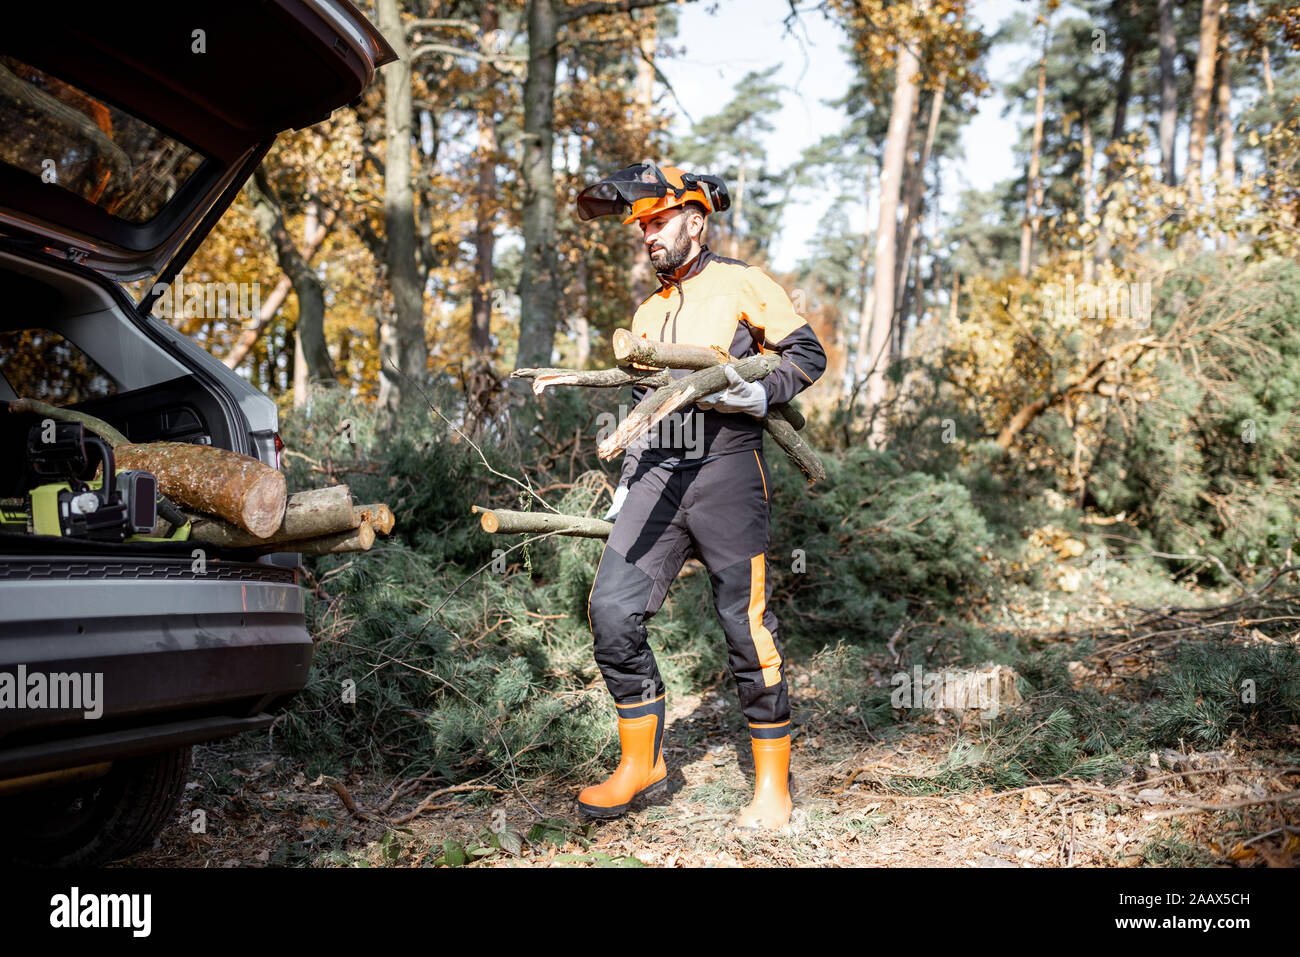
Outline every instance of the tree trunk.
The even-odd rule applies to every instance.
[[[1094,190],[1094,151],[1091,127],[1091,118],[1084,109],[1081,119],[1082,161],[1083,220],[1090,223],[1095,213]],[[1095,274],[1094,245],[1090,237],[1084,241],[1081,253],[1083,278],[1083,282],[1092,282]]]
[[[904,310],[909,275],[908,271],[920,218],[925,186],[924,175],[930,160],[941,112],[946,85],[946,71],[940,75],[938,88],[932,93],[928,120],[923,144],[907,182],[907,189],[899,264],[895,307],[900,316]],[[902,344],[900,318],[899,353]]]
[[[1127,121],[1127,111],[1132,93],[1132,74],[1135,53],[1133,43],[1125,41],[1119,76],[1115,88],[1115,101],[1112,132],[1111,137],[1113,143],[1124,139]]]
[[[1220,7],[1220,20],[1217,97],[1218,157],[1218,177],[1216,197],[1221,206],[1226,206],[1228,194],[1234,186],[1235,172],[1234,137],[1231,107],[1231,58],[1227,0],[1222,0]],[[1234,253],[1237,244],[1235,234],[1230,230],[1225,230],[1222,240],[1225,253]]]
[[[399,57],[383,68],[385,99],[385,194],[384,205],[387,277],[395,308],[395,352],[400,376],[381,363],[380,376],[388,379],[384,417],[391,424],[400,407],[421,401],[415,386],[423,386],[427,375],[428,351],[424,330],[423,285],[417,257],[417,234],[411,168],[412,130],[413,115],[411,65],[399,0],[377,0],[378,26]]]
[[[894,285],[898,215],[902,174],[917,89],[914,81],[919,69],[918,60],[909,43],[899,42],[890,118],[883,157],[879,189],[879,211],[874,260],[873,305],[869,345],[870,356],[856,374],[866,373],[866,400],[870,408],[875,408],[885,399],[887,358],[884,353],[890,342],[895,300]],[[884,441],[883,420],[874,416],[870,444],[877,449]]]
[[[291,279],[298,305],[298,317],[294,334],[301,347],[294,352],[301,355],[311,383],[328,383],[336,381],[324,334],[324,317],[325,305],[323,284],[318,276],[302,256],[286,229],[282,208],[263,167],[259,166],[247,187],[254,209],[254,217],[259,230],[273,250],[280,268]],[[314,202],[309,208],[304,225],[304,235],[315,233],[318,220]]]
[[[1038,68],[1038,76],[1033,134],[1026,188],[1026,204],[1025,217],[1022,224],[1019,258],[1019,273],[1022,277],[1029,275],[1033,239],[1037,231],[1042,192],[1039,182],[1040,157],[1043,135],[1046,76],[1046,61],[1050,35],[1050,11],[1046,11],[1039,16],[1043,21],[1043,43]]]
[[[1231,112],[1231,75],[1230,40],[1227,22],[1227,0],[1223,0],[1220,6],[1220,20],[1217,95],[1218,171],[1218,187],[1221,194],[1232,188],[1235,175],[1235,164],[1232,117]]]
[[[516,366],[545,365],[551,361],[556,329],[556,310],[558,295],[554,234],[556,218],[556,201],[553,165],[554,123],[554,95],[556,83],[558,22],[554,0],[531,0],[528,7],[528,69],[523,91],[524,107],[522,173],[523,196],[522,227],[524,246],[519,284],[520,322]]]
[[[1264,87],[1266,96],[1271,100],[1274,95],[1275,88],[1271,64],[1271,60],[1267,37],[1261,46],[1260,52]],[[1248,0],[1248,13],[1253,22],[1257,17],[1258,13],[1254,0]]]
[[[294,286],[288,275],[282,275],[268,297],[261,302],[260,313],[252,325],[242,330],[230,352],[222,361],[229,369],[236,369],[247,357],[277,314]],[[319,221],[313,233],[306,232],[309,224],[306,220],[304,226],[302,258],[309,263],[321,245],[328,232],[328,224]]]
[[[1177,96],[1177,77],[1175,73],[1175,64],[1177,53],[1177,38],[1175,30],[1173,9],[1175,0],[1158,0],[1160,95],[1159,142],[1165,184],[1169,186],[1177,185],[1176,171],[1175,148],[1178,109]]]
[[[960,288],[960,271],[954,270],[952,287],[947,317],[947,325],[949,329],[958,322],[958,312]],[[939,341],[945,341],[948,329],[941,327]]]
[[[1199,205],[1203,199],[1202,186],[1202,165],[1207,137],[1210,106],[1214,78],[1220,5],[1219,0],[1203,0],[1200,21],[1198,49],[1193,89],[1192,115],[1189,140],[1187,178],[1190,198],[1194,205]]]
[[[746,154],[742,151],[739,158],[739,162],[735,196],[732,203],[731,218],[732,227],[730,241],[730,256],[737,259],[739,255],[739,238],[742,226],[742,216],[746,178]]]
[[[873,248],[870,224],[870,205],[871,183],[868,175],[865,179],[866,206],[864,218],[864,227],[858,265],[858,321],[856,342],[850,375],[843,380],[842,388],[845,399],[851,396],[866,370],[871,318],[874,306],[874,285],[868,286],[869,272]]]
[[[496,166],[496,152],[497,148],[495,122],[491,107],[478,109],[479,143],[475,241],[476,251],[475,280],[471,301],[470,352],[476,356],[487,358],[491,355],[491,322],[494,279],[494,256],[495,240],[494,225],[495,211],[494,206],[497,189]]]
[[[586,257],[580,256],[574,266],[574,285],[576,293],[575,300],[576,361],[579,367],[585,367],[590,360],[591,344],[590,323],[588,319],[589,306],[587,288],[589,279]]]
[[[636,77],[634,115],[639,129],[650,130],[655,75],[653,62],[657,39],[656,17],[648,15],[638,21],[638,32],[637,43],[639,51]],[[634,241],[636,251],[633,256],[630,274],[630,284],[633,310],[651,294],[656,287],[649,258],[639,241]]]
[[[493,261],[495,241],[494,226],[497,185],[497,144],[494,90],[487,90],[476,112],[478,131],[478,171],[476,197],[476,279],[471,299],[470,353],[485,361],[491,354],[491,322],[494,269]],[[489,53],[486,39],[497,27],[497,17],[494,5],[486,4],[480,18],[480,45],[485,55]]]

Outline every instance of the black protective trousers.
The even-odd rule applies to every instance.
[[[663,464],[642,469],[630,488],[602,554],[589,599],[588,616],[594,639],[595,658],[616,704],[650,701],[665,691],[647,636],[646,624],[661,607],[669,587],[688,558],[698,554],[708,571],[717,615],[729,645],[729,665],[736,682],[741,707],[757,737],[784,733],[790,715],[783,654],[777,638],[777,620],[767,606],[772,587],[765,559],[769,541],[769,489],[767,465],[760,450],[728,453],[701,464],[673,469]]]

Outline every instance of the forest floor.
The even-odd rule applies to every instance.
[[[1232,736],[1216,750],[1163,749],[1122,767],[1119,779],[1058,780],[1015,789],[969,788],[948,793],[903,794],[908,781],[924,786],[964,748],[978,754],[986,731],[977,711],[915,710],[881,729],[817,708],[817,662],[787,661],[795,711],[792,750],[796,810],[784,832],[739,834],[730,823],[752,794],[752,761],[730,680],[671,701],[663,751],[670,770],[668,797],[614,821],[591,823],[580,818],[574,801],[581,782],[532,779],[501,788],[469,783],[448,791],[434,782],[359,775],[308,778],[302,764],[277,751],[264,735],[199,747],[178,820],[164,831],[155,847],[116,866],[140,867],[351,866],[748,866],[1069,867],[1198,866],[1295,866],[1300,857],[1300,726],[1261,744]],[[1149,668],[1158,648],[1122,644],[1122,633],[1071,663],[1071,674],[1109,694],[1124,695]],[[1115,623],[1121,612],[1088,596],[1056,595],[1027,619],[1024,604],[1003,605],[1005,614],[1050,642],[1068,640],[1058,626]],[[899,670],[889,652],[866,663],[883,675]]]

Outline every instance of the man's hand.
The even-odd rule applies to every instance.
[[[731,364],[724,365],[724,372],[730,384],[726,389],[702,397],[696,403],[701,409],[725,412],[744,412],[759,418],[763,417],[767,410],[767,394],[760,382],[747,382],[735,369]]]
[[[607,521],[613,521],[620,510],[628,493],[628,486],[624,485],[619,485],[614,493],[612,506],[603,518]]]

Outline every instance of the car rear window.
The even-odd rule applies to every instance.
[[[11,57],[0,56],[0,161],[38,177],[41,182],[61,188],[123,220],[139,225],[151,220],[203,162],[204,156],[134,117],[45,72]]]
[[[8,331],[0,330],[0,373],[18,397],[36,399],[57,406],[64,406],[116,394],[119,386],[96,362],[73,343],[54,331],[41,328]]]

